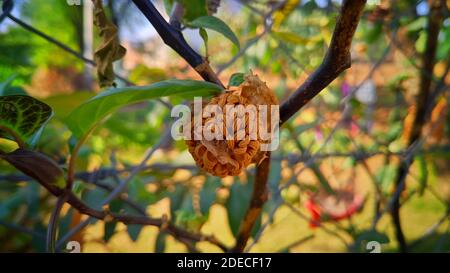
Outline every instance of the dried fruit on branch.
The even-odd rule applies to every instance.
[[[265,156],[265,152],[260,150],[261,145],[270,143],[271,139],[264,138],[262,131],[272,134],[274,126],[272,118],[271,106],[279,104],[275,95],[271,89],[255,75],[251,74],[244,76],[244,81],[241,85],[230,87],[222,94],[213,98],[208,102],[203,102],[202,111],[194,112],[191,122],[191,140],[186,141],[190,152],[199,167],[213,175],[222,177],[239,175],[250,163],[260,163]],[[260,112],[260,106],[267,106],[266,117]],[[211,109],[219,110],[221,116],[211,115]],[[214,134],[213,138],[207,136],[207,132]],[[262,126],[261,121],[266,119],[266,125]]]

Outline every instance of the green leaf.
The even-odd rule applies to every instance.
[[[19,190],[13,193],[5,198],[4,197],[1,203],[0,201],[0,219],[4,219],[14,212],[16,209],[26,202],[26,189],[19,189]]]
[[[209,56],[208,43],[208,36],[207,31],[203,28],[199,28],[199,33],[204,42],[205,50],[205,55],[208,56]]]
[[[103,238],[105,242],[108,242],[115,233],[117,222],[105,222],[104,227],[104,238]],[[113,200],[109,205],[109,209],[110,211],[115,213],[119,213],[123,207],[124,203],[120,200]]]
[[[130,181],[128,188],[129,188],[128,194],[132,200],[134,200],[143,207],[146,208],[147,206],[157,202],[158,198],[156,194],[154,193],[149,192],[146,187],[144,182],[137,177]]]
[[[407,28],[408,32],[414,32],[419,31],[425,28],[425,27],[427,23],[427,18],[425,17],[419,17],[407,25],[406,26],[406,30]]]
[[[186,207],[186,202],[183,200],[192,200],[192,199],[187,188],[182,185],[176,185],[174,190],[172,192],[168,192],[168,196],[170,200],[170,209],[171,217],[175,217],[176,212],[182,208],[183,203],[184,203]],[[192,205],[188,207],[192,208]]]
[[[233,235],[236,237],[239,231],[240,225],[246,214],[251,197],[252,193],[253,185],[253,177],[249,175],[247,183],[243,184],[237,178],[234,182],[230,190],[230,195],[226,203],[227,212],[229,224]],[[257,220],[252,230],[252,237],[258,231],[261,224],[261,214]]]
[[[232,74],[229,80],[228,86],[237,86],[241,85],[244,81],[244,73],[236,73]]]
[[[189,210],[180,210],[176,212],[175,219],[175,225],[182,228],[189,230],[189,231],[198,233],[203,225],[207,220],[207,216],[205,215],[198,215],[194,212]]]
[[[447,24],[441,31],[440,37],[441,36],[442,36],[442,40],[439,43],[439,45],[437,49],[437,54],[436,56],[437,60],[445,60],[450,54],[450,26]]]
[[[117,222],[105,222],[104,227],[104,236],[103,238],[104,242],[108,242],[111,238],[114,235],[117,224]]]
[[[366,31],[365,36],[366,41],[368,44],[375,43],[376,43],[383,33],[383,24],[380,23],[376,23]]]
[[[271,166],[268,179],[268,186],[271,192],[277,192],[281,179],[281,172],[282,168],[281,164],[281,160],[272,159],[271,161],[270,168]]]
[[[420,32],[419,37],[416,41],[415,46],[416,50],[420,53],[423,53],[425,50],[427,38],[427,31],[424,30]]]
[[[164,253],[166,246],[166,238],[167,236],[165,232],[161,231],[159,231],[156,239],[155,246],[155,253]]]
[[[157,82],[165,80],[169,78],[165,70],[155,67],[149,67],[145,65],[141,64],[139,64],[132,70],[128,77],[130,81],[137,83],[137,85],[146,84]]]
[[[201,28],[205,28],[210,29],[216,31],[220,33],[230,40],[232,42],[239,48],[240,48],[240,43],[237,37],[227,24],[220,19],[216,17],[212,16],[202,16],[189,23],[188,26],[192,27]]]
[[[183,6],[185,11],[183,17],[184,20],[191,21],[199,17],[207,15],[208,13],[206,0],[178,0],[182,5]]]
[[[280,31],[278,32],[272,32],[272,35],[277,38],[285,42],[294,44],[299,45],[305,45],[309,43],[309,42],[313,42],[318,40],[318,35],[317,37],[307,38],[301,36],[295,33],[291,32]]]
[[[38,236],[32,236],[31,244],[32,244],[33,251],[39,253],[45,253],[46,251],[46,240],[44,240]],[[32,228],[34,232],[42,234],[46,234],[47,230],[47,226],[44,226],[42,222],[36,222]]]
[[[52,115],[52,109],[46,104],[29,96],[19,95],[12,95],[10,96],[0,96],[0,137],[8,136],[13,138],[17,141],[24,142],[31,141],[31,137],[42,128]]]
[[[387,133],[385,134],[386,142],[391,142],[398,138],[401,134],[403,129],[403,124],[400,122],[396,122],[392,124],[390,124],[390,125]]]
[[[74,110],[66,119],[66,123],[73,135],[79,139],[85,135],[97,124],[106,118],[110,114],[121,107],[134,103],[141,102],[150,99],[174,95],[180,96],[187,99],[197,96],[207,96],[218,93],[222,88],[214,84],[206,82],[190,80],[167,80],[147,86],[137,86],[118,88],[112,88],[105,91],[84,103]]]
[[[0,82],[0,96],[15,95],[27,95],[27,94],[22,88],[13,86],[12,87],[12,83],[16,77],[16,75],[12,75],[3,82]]]
[[[28,219],[35,219],[39,218],[40,212],[39,208],[41,207],[39,205],[40,201],[40,192],[39,187],[41,186],[37,183],[27,183],[29,184],[25,186],[26,194],[26,199],[28,207],[27,216],[28,214]]]
[[[67,117],[70,112],[72,111],[82,103],[90,99],[95,95],[91,92],[78,91],[71,94],[59,94],[45,98],[42,101],[47,104],[51,107],[54,113],[54,117],[62,120]]]
[[[172,10],[173,5],[175,0],[163,0],[164,7],[167,14],[170,14]]]
[[[221,183],[220,178],[212,176],[208,176],[206,181],[204,184],[200,193],[200,206],[201,212],[203,215],[207,215],[211,206],[215,202],[216,198],[216,190],[220,187]]]
[[[137,241],[138,238],[143,226],[141,225],[127,225],[127,232],[129,236],[134,242]]]
[[[108,196],[107,192],[102,189],[98,188],[96,188],[92,190],[87,190],[87,191],[83,193],[82,199],[86,204],[95,209],[102,209],[101,202]]]
[[[390,165],[385,165],[378,170],[375,176],[377,183],[382,187],[383,191],[387,192],[389,191],[396,176],[397,169],[396,166]]]

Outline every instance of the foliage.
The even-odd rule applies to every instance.
[[[213,235],[227,246],[232,246],[237,239],[252,198],[256,166],[250,167],[239,176],[221,179],[200,172],[182,142],[173,142],[164,132],[170,129],[170,105],[188,102],[197,96],[208,98],[223,91],[218,85],[200,80],[179,56],[163,47],[159,38],[145,36],[150,27],[130,1],[115,2],[101,14],[109,22],[98,27],[113,27],[113,16],[117,15],[119,32],[103,36],[96,34],[96,44],[105,45],[112,38],[115,50],[106,47],[96,59],[109,85],[114,81],[118,85],[100,91],[91,85],[86,91],[67,81],[70,75],[62,75],[70,91],[43,96],[48,92],[34,88],[37,71],[45,67],[58,69],[68,67],[81,76],[86,64],[56,46],[10,22],[0,27],[0,251],[44,251],[49,218],[55,206],[55,196],[69,185],[74,195],[93,209],[138,217],[148,216],[163,221],[159,229],[133,224],[124,226],[114,221],[102,221],[88,226],[89,237],[81,231],[74,235],[87,251],[193,251],[192,247],[205,251],[218,251],[214,244],[192,241],[192,246],[169,232],[172,225],[192,234]],[[397,251],[392,222],[384,216],[395,193],[399,170],[408,154],[412,162],[400,199],[402,203],[402,221],[408,228],[405,232],[411,251],[449,251],[448,224],[448,208],[449,118],[448,93],[442,92],[438,98],[448,102],[423,129],[423,140],[415,151],[409,150],[404,136],[412,124],[408,118],[420,85],[421,56],[426,51],[428,12],[417,13],[424,1],[400,0],[385,6],[367,5],[352,44],[352,68],[343,73],[280,129],[280,148],[272,153],[268,182],[268,199],[251,232],[251,239],[247,245],[252,251],[334,251],[367,252],[367,242],[376,241],[382,245],[382,251]],[[238,86],[250,69],[259,74],[283,101],[320,65],[330,43],[340,6],[339,1],[289,1],[278,7],[271,1],[245,1],[244,5],[224,1],[215,15],[208,10],[208,0],[165,0],[166,13],[170,14],[175,2],[185,6],[180,28],[191,45],[205,43],[207,60],[226,86]],[[76,51],[81,51],[83,43],[82,12],[79,7],[66,5],[65,1],[25,1],[16,7],[20,18]],[[429,73],[435,89],[448,69],[450,24],[447,17],[439,33],[435,69]],[[62,211],[59,220],[59,239],[81,222],[81,215],[74,207]],[[327,218],[324,212],[337,210],[343,216],[355,195],[364,199],[362,210],[350,214],[344,220]],[[123,183],[127,185],[106,207],[102,202]],[[307,206],[312,197],[322,205],[323,212]],[[312,233],[315,237],[296,246],[295,241]],[[128,52],[120,62],[112,63],[122,56],[120,44],[126,45]],[[129,81],[126,87],[114,74],[125,76]],[[436,226],[431,236],[423,237],[425,229]],[[2,227],[3,223],[13,223],[20,228]],[[431,134],[434,127],[441,128],[440,134]],[[57,86],[51,79],[45,79],[47,84]],[[368,96],[376,97],[374,103],[368,102]],[[150,154],[149,161],[142,160]]]
[[[177,95],[185,99],[197,96],[208,96],[217,93],[221,88],[210,83],[187,80],[169,80],[153,84],[153,85],[141,87],[127,87],[110,89],[103,92],[81,105],[77,108],[67,117],[66,122],[68,126],[71,130],[75,137],[80,138],[89,132],[95,124],[101,121],[109,114],[116,109],[131,104],[154,98],[163,97],[171,95]]]

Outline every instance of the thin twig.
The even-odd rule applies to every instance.
[[[365,0],[345,0],[341,9],[340,15],[337,21],[329,48],[322,63],[306,80],[280,107],[280,125],[285,122],[296,113],[313,98],[318,94],[345,70],[351,66],[350,48],[352,39],[355,32],[362,12],[366,2]]]
[[[69,204],[80,212],[87,215],[100,220],[107,221],[120,222],[126,225],[136,224],[137,225],[147,225],[156,226],[162,228],[170,234],[176,238],[183,238],[197,242],[200,241],[206,241],[216,245],[223,250],[227,252],[228,248],[212,236],[208,236],[189,232],[185,230],[181,229],[177,227],[171,223],[166,219],[151,218],[146,216],[137,216],[125,215],[114,213],[107,211],[101,211],[90,207],[82,201],[71,192],[69,192],[67,201]],[[64,240],[60,238],[60,242],[64,242]]]
[[[26,30],[34,34],[39,36],[49,42],[57,46],[68,53],[77,58],[90,65],[94,67],[97,65],[94,60],[84,57],[83,54],[74,50],[68,46],[43,32],[37,29],[18,18],[10,14],[6,16]],[[115,73],[116,78],[120,79],[122,81],[127,85],[136,85],[125,77]],[[156,100],[161,103],[170,110],[172,108],[171,104],[159,98]]]
[[[165,43],[178,53],[182,57],[186,60],[191,67],[195,69],[200,76],[205,80],[217,84],[222,87],[225,87],[209,65],[208,61],[190,47],[184,38],[180,30],[167,22],[161,15],[150,0],[133,0],[133,2],[144,15],[148,19]]]
[[[284,156],[276,155],[271,156],[271,160],[282,161],[286,160],[290,164],[294,165],[306,162],[313,158],[317,160],[338,157],[350,157],[357,161],[365,160],[375,156],[399,157],[403,157],[407,154],[408,150],[393,152],[386,150],[382,150],[378,151],[368,152],[359,151],[337,152],[306,154],[290,153]],[[92,171],[82,171],[75,173],[75,178],[87,183],[93,184],[107,190],[111,191],[111,186],[104,184],[99,181],[129,172],[138,165],[133,165],[125,168],[114,168],[110,167],[106,168],[102,168]],[[189,164],[181,165],[175,164],[154,163],[145,166],[141,171],[170,171],[178,169],[193,171],[199,170],[197,166]],[[450,151],[450,145],[441,145],[417,150],[416,155],[429,155],[446,153]],[[0,182],[28,182],[34,180],[30,177],[22,174],[8,174],[6,175],[0,175]]]
[[[360,16],[365,5],[366,0],[348,0],[343,3],[340,16],[337,21],[330,46],[322,64],[290,98],[281,106],[280,113],[280,124],[282,124],[310,100],[314,97],[343,71],[351,66],[350,48],[352,39],[359,21]],[[249,209],[241,224],[236,243],[233,252],[241,252],[244,250],[252,228],[258,216],[267,197],[266,187],[270,166],[270,159],[266,159],[257,167],[257,174],[255,178],[254,189]],[[314,163],[311,160],[310,164]]]
[[[234,248],[233,248],[232,252],[242,252],[244,249],[250,236],[252,229],[262,210],[262,208],[268,197],[267,184],[267,180],[269,175],[270,165],[270,152],[267,152],[267,157],[258,165],[253,187],[252,197],[250,202],[249,207],[244,218],[241,223]]]
[[[160,142],[153,147],[147,150],[144,156],[139,165],[138,165],[130,172],[129,176],[120,183],[99,205],[104,206],[108,204],[118,196],[124,191],[126,187],[132,180],[141,170],[145,168],[145,166],[155,152],[161,147],[165,145],[169,141],[173,139],[169,135],[171,130],[170,125],[164,134],[162,138],[161,136]],[[58,246],[80,230],[90,224],[93,219],[89,218],[71,229],[60,239]]]
[[[271,32],[273,23],[271,19],[270,19],[274,12],[275,12],[284,5],[286,1],[280,1],[280,2],[273,6],[273,8],[266,14],[262,16],[263,18],[263,23],[264,27],[263,31],[247,41],[245,45],[241,47],[237,54],[232,57],[229,61],[223,64],[218,66],[217,75],[219,75],[233,64],[241,57],[247,52],[247,50],[257,43],[259,40],[267,34]]]
[[[327,233],[338,238],[348,249],[349,245],[345,239],[338,233],[326,227],[322,224],[319,227],[325,231]],[[287,206],[297,215],[301,218],[309,222],[311,221],[311,219],[302,213],[302,212],[292,205],[286,202],[282,203]]]
[[[294,242],[283,248],[283,249],[287,249],[288,250],[292,248],[296,247],[314,238],[315,236],[314,234],[310,234],[310,235],[304,237]]]
[[[51,215],[47,230],[47,242],[46,244],[47,252],[54,253],[55,251],[56,236],[57,234],[58,222],[60,213],[63,206],[67,200],[67,194],[62,194],[64,195],[59,196],[57,200],[57,202]]]
[[[46,239],[46,235],[42,233],[36,231],[32,229],[13,223],[9,223],[4,221],[0,219],[0,225],[5,227],[9,229],[15,230],[25,234],[45,240]]]
[[[439,0],[435,0],[431,4],[430,12],[428,18],[428,24],[426,49],[421,62],[423,62],[421,71],[433,71],[438,43],[438,36],[443,22],[442,7],[443,1]],[[422,133],[422,129],[426,122],[426,117],[425,113],[430,104],[434,104],[431,100],[431,88],[432,78],[421,72],[419,92],[416,103],[414,122],[411,127],[411,132],[408,138],[408,146],[410,146],[420,138]],[[394,199],[391,211],[392,220],[395,228],[396,236],[399,246],[401,252],[408,252],[407,243],[401,226],[400,213],[400,193],[397,198]],[[396,189],[402,192],[404,186],[404,182],[414,159],[411,157],[405,159],[400,166],[397,175],[395,183]]]
[[[440,226],[447,221],[450,220],[450,211],[447,211],[443,217],[442,217],[435,223],[425,231],[423,235],[414,241],[409,245],[410,248],[414,248],[415,247],[433,235]]]

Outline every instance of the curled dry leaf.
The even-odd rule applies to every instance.
[[[213,98],[208,102],[203,104],[203,111],[197,114],[203,116],[193,116],[191,122],[191,140],[186,141],[189,151],[192,155],[198,166],[207,172],[220,177],[239,175],[249,164],[261,162],[265,157],[265,152],[260,151],[260,144],[269,142],[260,138],[258,121],[249,122],[250,118],[258,118],[259,114],[258,105],[278,105],[278,101],[275,95],[271,89],[255,75],[250,74],[245,76],[244,82],[237,87],[235,86],[230,87],[223,93]],[[219,107],[223,114],[222,119],[218,119],[214,116],[206,113],[206,106]],[[205,129],[214,133],[219,128],[222,139],[215,138],[210,141],[204,134]],[[233,122],[227,122],[227,105],[233,106],[238,109],[233,117]],[[253,116],[244,110],[247,105],[255,105],[255,111]],[[236,106],[243,106],[240,111]],[[253,134],[257,138],[249,137]],[[267,119],[270,120],[270,112]]]
[[[120,45],[118,37],[118,29],[106,16],[101,0],[92,0],[94,4],[94,23],[98,28],[102,41],[95,51],[94,56],[95,63],[97,64],[97,72],[101,88],[102,87],[114,86],[114,77],[113,62],[122,58],[126,54],[126,49]]]

